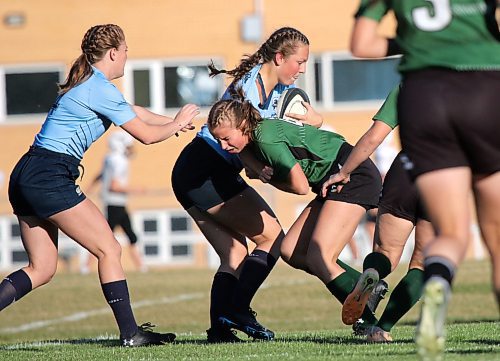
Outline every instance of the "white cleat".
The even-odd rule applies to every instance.
[[[425,284],[422,299],[422,305],[420,317],[417,327],[415,340],[416,342],[418,355],[422,361],[440,361],[443,359],[445,339],[445,322],[448,302],[451,294],[449,283],[442,278],[434,276],[429,279]]]

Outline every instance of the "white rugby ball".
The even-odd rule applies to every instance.
[[[302,101],[310,103],[309,97],[306,92],[299,88],[289,88],[283,92],[278,102],[276,110],[277,117],[282,119],[289,120],[295,120],[284,115],[288,113],[292,113],[302,115],[306,115],[307,109],[302,103]]]

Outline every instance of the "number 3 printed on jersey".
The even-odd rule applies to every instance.
[[[414,25],[419,29],[425,31],[438,31],[443,29],[451,22],[452,18],[452,14],[451,9],[450,0],[425,0],[430,3],[431,3],[432,7],[420,7],[413,9],[412,16],[414,21]]]

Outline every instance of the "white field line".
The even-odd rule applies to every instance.
[[[58,325],[63,323],[80,321],[87,318],[104,314],[108,314],[111,311],[109,307],[104,308],[79,312],[63,317],[45,320],[36,321],[13,327],[0,328],[0,334],[13,334],[43,328],[54,325]],[[156,299],[144,300],[132,303],[132,307],[135,311],[140,308],[160,305],[171,304],[185,301],[201,299],[206,297],[209,295],[202,292],[198,293],[181,294],[173,297],[164,297]],[[265,283],[260,287],[261,289],[284,286],[291,286],[308,283],[305,279],[298,281],[293,281],[270,284]]]

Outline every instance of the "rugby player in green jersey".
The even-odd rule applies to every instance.
[[[470,236],[471,211],[469,205],[469,193],[474,192],[478,221],[484,241],[490,253],[493,266],[493,281],[497,299],[500,305],[500,199],[498,191],[500,184],[500,128],[498,122],[500,115],[500,103],[497,98],[500,91],[500,35],[495,15],[497,1],[493,0],[363,0],[360,5],[352,37],[351,49],[356,57],[382,57],[400,52],[404,55],[398,68],[402,75],[402,86],[398,100],[398,112],[402,148],[408,158],[406,165],[415,181],[432,223],[438,235],[425,250],[423,302],[416,337],[418,352],[423,360],[440,360],[444,351],[444,327],[451,286],[457,268],[465,256]],[[393,12],[397,21],[396,40],[388,40],[377,33],[378,24],[389,11]]]
[[[404,155],[401,151],[393,162],[384,179],[382,194],[378,207],[373,252],[366,256],[363,265],[363,274],[344,304],[343,312],[351,313],[351,322],[357,320],[365,307],[364,303],[356,300],[366,300],[362,293],[370,294],[379,279],[383,279],[393,271],[399,263],[410,233],[415,229],[415,243],[407,273],[394,289],[388,302],[377,324],[371,325],[358,321],[352,326],[357,335],[367,335],[367,340],[373,342],[392,342],[391,329],[411,308],[420,298],[423,287],[423,251],[426,245],[434,236],[434,231],[421,205],[417,189],[404,168]],[[331,185],[337,184],[337,191],[341,191],[344,184],[349,182],[351,173],[365,160],[369,157],[391,132],[398,126],[397,111],[397,99],[399,92],[399,84],[390,93],[379,110],[373,117],[374,123],[359,140],[341,169],[323,184],[322,189],[325,193]]]
[[[281,190],[296,194],[307,195],[311,187],[318,196],[308,204],[290,228],[282,242],[281,249],[281,257],[292,267],[303,270],[318,277],[332,294],[342,303],[353,288],[358,279],[336,263],[339,255],[356,230],[357,226],[367,210],[377,206],[381,188],[381,175],[371,160],[365,160],[351,175],[351,182],[344,186],[342,193],[335,192],[334,186],[325,197],[320,196],[321,186],[328,177],[338,171],[348,156],[352,148],[341,135],[296,122],[276,119],[262,119],[258,111],[240,95],[230,100],[221,100],[214,105],[209,114],[207,123],[211,132],[224,149],[230,153],[239,153],[245,148],[251,151],[259,161],[269,166],[274,170],[269,183]],[[368,323],[377,321],[367,306],[362,317]]]

